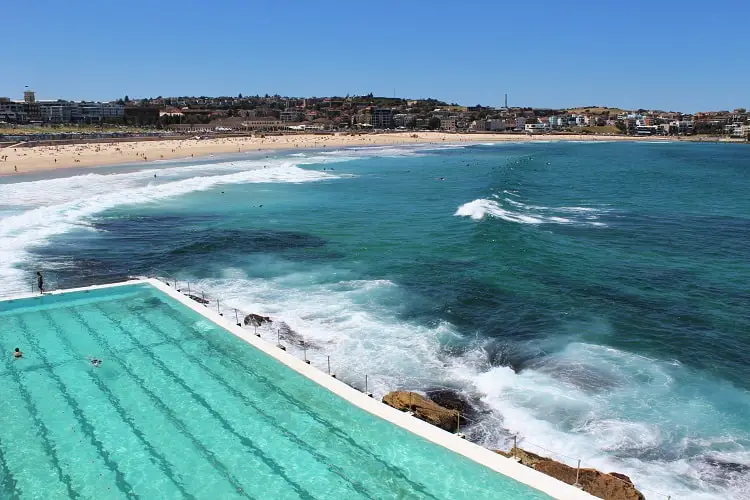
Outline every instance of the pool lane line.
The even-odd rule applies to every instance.
[[[73,499],[79,498],[79,494],[73,489],[71,478],[63,469],[55,448],[52,444],[49,430],[46,425],[42,420],[30,393],[23,382],[17,369],[11,368],[10,374],[14,381],[18,386],[18,391],[21,396],[34,424],[38,429],[41,440],[44,453],[50,458],[53,467],[60,481],[66,488],[69,497]],[[15,316],[16,322],[28,341],[32,338],[27,326],[20,316]],[[34,351],[40,351],[37,346]],[[3,351],[6,347],[3,343]]]
[[[20,494],[17,488],[17,482],[9,468],[3,452],[3,444],[1,439],[0,442],[0,493],[6,493],[9,500],[13,500],[20,499]]]
[[[97,371],[85,370],[89,378],[106,397],[122,421],[129,427],[131,431],[151,455],[153,459],[157,462],[157,467],[162,471],[169,481],[173,483],[183,496],[188,499],[195,499],[194,495],[187,491],[182,483],[176,480],[177,474],[173,471],[170,463],[148,440],[143,432],[135,426],[132,418],[128,416],[120,404],[117,398],[101,379]],[[61,334],[59,337],[71,355],[76,356],[76,350],[67,335]],[[60,333],[59,326],[51,320],[50,321],[57,332]]]
[[[47,363],[49,364],[35,363],[19,368],[15,368],[20,373],[28,373],[38,371],[46,371],[51,368],[55,369],[71,364],[80,362],[80,359],[76,358],[71,358],[61,361],[53,362]],[[9,376],[13,368],[9,367],[8,370],[0,372],[0,377]],[[151,348],[160,346],[166,342],[157,342],[146,345]],[[136,348],[126,349],[119,350],[116,352],[121,352],[128,353],[136,350]],[[31,359],[25,360],[31,362]]]
[[[361,452],[364,458],[369,458],[379,463],[389,472],[403,480],[425,496],[431,496],[422,483],[415,483],[405,475],[402,469],[389,463],[373,452],[360,444],[350,435],[341,428],[322,418],[303,402],[279,387],[266,377],[258,373],[254,367],[243,362],[222,346],[214,342],[214,338],[198,333],[188,337],[209,344],[212,350],[221,353],[220,361],[233,363],[243,372],[253,375],[255,380],[259,381],[272,391],[279,395],[289,404],[300,410],[326,429],[331,431],[340,439]],[[165,315],[173,320],[187,331],[195,331],[190,325],[182,322],[180,318],[176,315],[180,314],[167,304],[169,313]],[[223,333],[229,333],[222,327],[207,319]],[[267,356],[264,352],[258,351],[260,356]],[[227,337],[227,340],[234,340],[235,336]]]
[[[109,351],[111,356],[146,394],[151,400],[166,416],[169,421],[188,439],[204,458],[221,476],[225,477],[235,490],[243,496],[247,498],[254,499],[249,493],[245,492],[241,482],[235,477],[223,463],[216,458],[215,454],[204,445],[189,431],[185,425],[177,416],[153,391],[149,389],[145,381],[134,372],[123,359],[116,355],[116,351],[112,350],[108,342],[102,337],[97,334],[85,321],[75,309],[72,308],[68,310],[75,316],[77,320],[89,333],[93,337],[105,348]]]
[[[50,368],[49,373],[57,386],[63,398],[71,409],[82,431],[89,441],[94,447],[99,455],[103,460],[105,464],[115,476],[115,485],[127,498],[133,489],[129,482],[125,479],[124,475],[103,445],[94,434],[94,427],[86,418],[83,411],[79,405],[67,390],[60,377]],[[40,344],[35,340],[31,340],[35,337],[28,334],[27,339],[34,347],[44,364],[50,365],[45,354],[47,350],[42,350]],[[55,323],[51,321],[48,311],[36,311],[40,316],[44,317],[59,336],[65,335],[59,329]],[[26,325],[21,315],[18,316],[19,321]]]
[[[243,446],[249,450],[276,474],[287,482],[301,498],[311,500],[315,497],[286,474],[283,467],[252,442],[252,440],[240,433],[217,411],[212,407],[204,397],[197,393],[181,378],[143,346],[143,353],[147,355],[158,368],[170,377],[197,402],[228,432],[236,437]],[[106,318],[124,334],[131,338],[135,344],[142,345],[139,341],[123,327],[120,322],[112,318],[97,304],[91,304]]]
[[[233,396],[257,412],[267,424],[279,434],[310,454],[318,462],[353,487],[355,491],[370,499],[376,498],[365,486],[358,481],[349,478],[341,468],[328,462],[323,454],[317,451],[314,447],[286,428],[276,424],[275,419],[259,407],[244,394],[232,386],[206,365],[204,361],[186,351],[172,338],[149,320],[139,315],[138,319],[150,327],[152,331],[156,332],[169,341],[162,343],[176,347],[185,357],[189,359],[212,379],[220,385]],[[135,314],[131,309],[126,307],[131,313]]]

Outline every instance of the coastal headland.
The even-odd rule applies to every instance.
[[[674,137],[640,137],[609,135],[553,134],[546,135],[496,134],[468,134],[421,131],[414,133],[347,134],[303,134],[214,137],[201,137],[195,136],[176,138],[129,138],[117,141],[104,139],[72,141],[41,141],[37,144],[31,143],[21,143],[0,148],[0,175],[11,175],[61,169],[140,163],[162,160],[179,159],[219,154],[298,149],[313,149],[418,144],[549,141],[675,141]],[[679,140],[702,140],[696,137]]]

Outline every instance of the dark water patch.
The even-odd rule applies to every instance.
[[[264,230],[255,231],[237,230],[216,230],[212,229],[191,235],[188,242],[172,250],[168,255],[178,257],[185,255],[197,257],[214,254],[218,252],[239,253],[254,253],[277,252],[290,249],[310,248],[323,247],[326,243],[324,239],[304,233]]]
[[[34,250],[34,261],[30,267],[44,272],[49,284],[57,288],[114,282],[131,276],[148,275],[178,274],[180,270],[191,268],[200,271],[199,275],[212,276],[222,271],[224,262],[240,263],[257,255],[275,254],[292,261],[327,261],[341,259],[341,254],[328,246],[326,239],[303,232],[256,229],[241,229],[205,226],[216,222],[214,218],[199,216],[180,217],[167,215],[144,216],[104,217],[93,222],[94,231],[76,231],[57,237],[52,244],[41,246]]]

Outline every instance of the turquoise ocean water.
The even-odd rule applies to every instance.
[[[51,286],[68,287],[159,270],[193,282],[234,307],[275,317],[311,344],[312,357],[330,355],[337,372],[355,379],[367,374],[376,396],[396,388],[426,390],[448,386],[472,401],[476,423],[466,429],[470,438],[489,446],[508,446],[515,433],[524,447],[544,454],[541,445],[565,461],[626,473],[642,488],[680,498],[747,498],[750,494],[750,244],[750,149],[742,145],[645,143],[532,143],[388,147],[256,156],[232,156],[72,173],[60,178],[5,178],[0,186],[0,280],[5,295],[29,290],[36,268],[43,269]]]

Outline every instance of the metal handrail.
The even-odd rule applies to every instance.
[[[213,302],[216,302],[217,312],[226,319],[221,308],[221,299],[196,288],[194,282],[192,288],[188,280],[179,280],[166,275],[153,275],[149,277],[158,279],[183,294],[207,307]],[[325,365],[326,373],[332,377],[337,378],[351,387],[369,396],[374,397],[370,390],[372,379],[369,374],[359,372],[348,368],[343,374],[337,375],[332,368],[330,355],[324,354],[325,358]],[[303,338],[297,344],[283,336],[280,328],[272,329],[261,327],[261,333],[258,333],[258,325],[253,325],[255,335],[265,341],[262,335],[263,330],[271,335],[275,334],[275,346],[293,355],[296,353],[307,364],[313,364],[308,355],[308,345]],[[529,445],[549,453],[553,457],[559,457],[572,461],[576,465],[566,464],[577,469],[575,486],[580,487],[578,483],[578,475],[584,460],[561,453],[532,442],[524,437],[520,440],[522,445]],[[477,420],[470,418],[457,411],[456,434],[462,437],[460,422],[461,418],[469,422],[469,426],[481,426],[486,425],[486,420]],[[245,326],[244,320],[248,315],[240,309],[225,305],[224,311],[234,311],[234,325],[241,328]],[[670,500],[673,496],[641,487],[615,476],[610,476],[621,482],[636,487],[641,491],[660,496]],[[458,388],[431,384],[431,388],[455,390]],[[518,449],[519,434],[513,435],[514,449]],[[363,388],[357,387],[355,379],[360,383],[364,381]]]

